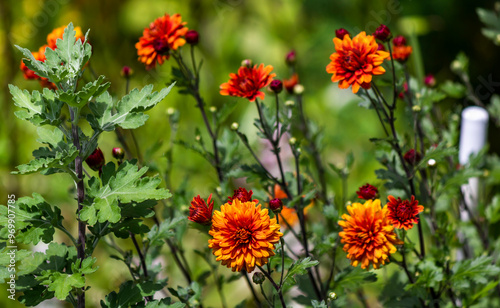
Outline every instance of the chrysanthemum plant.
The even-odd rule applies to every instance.
[[[99,133],[119,128],[133,129],[145,123],[147,116],[143,113],[167,96],[171,86],[155,93],[150,85],[140,91],[134,90],[115,104],[106,90],[109,86],[102,76],[77,90],[77,82],[90,56],[90,45],[75,40],[71,24],[54,50],[47,49],[45,62],[36,61],[29,51],[22,49],[27,67],[56,85],[57,89],[30,93],[11,87],[15,103],[23,109],[16,114],[38,126],[39,140],[49,145],[34,152],[35,160],[18,168],[18,173],[42,172],[47,175],[64,171],[75,183],[78,206],[75,216],[79,223],[79,236],[75,237],[63,227],[64,220],[58,208],[50,205],[39,195],[19,200],[19,211],[25,219],[17,222],[22,244],[50,243],[55,229],[61,229],[75,246],[51,243],[46,253],[19,252],[18,257],[26,260],[19,268],[21,301],[31,306],[53,296],[81,306],[84,300],[85,276],[96,270],[92,253],[99,241],[109,235],[132,240],[140,261],[135,265],[130,254],[110,241],[103,242],[119,251],[133,278],[100,302],[103,307],[170,307],[171,299],[155,300],[167,281],[156,278],[159,269],[152,266],[152,260],[160,255],[160,246],[166,245],[187,286],[167,289],[181,302],[174,306],[202,307],[206,302],[202,295],[216,288],[221,302],[210,306],[229,307],[226,297],[230,282],[242,278],[248,286],[249,296],[237,306],[290,307],[299,304],[316,307],[340,307],[360,303],[367,307],[373,302],[385,307],[496,306],[500,304],[498,277],[500,195],[494,190],[500,183],[498,176],[486,176],[485,167],[492,174],[499,174],[500,160],[482,151],[471,156],[466,164],[458,165],[458,130],[461,108],[443,109],[440,101],[467,97],[475,104],[482,104],[473,91],[467,69],[468,59],[461,53],[451,66],[463,83],[447,81],[436,87],[434,78],[423,76],[422,61],[417,58],[411,71],[408,64],[415,52],[403,36],[393,37],[388,27],[381,25],[373,35],[362,32],[353,36],[343,28],[335,32],[334,50],[326,69],[342,89],[351,88],[361,99],[360,106],[374,111],[381,125],[381,136],[372,136],[375,157],[383,167],[376,171],[379,187],[367,183],[354,194],[348,191],[349,174],[355,166],[353,153],[348,154],[344,164],[328,164],[321,150],[324,142],[318,128],[306,117],[303,107],[307,94],[299,81],[297,56],[293,51],[286,56],[290,79],[277,80],[272,66],[245,61],[219,88],[220,94],[255,105],[258,116],[254,121],[255,134],[267,143],[268,151],[261,154],[238,124],[226,125],[232,111],[240,103],[228,102],[221,108],[207,107],[199,88],[201,63],[195,60],[198,32],[187,29],[179,14],[161,16],[146,29],[136,46],[139,59],[149,70],[173,57],[173,78],[180,92],[191,96],[201,113],[204,129],[196,128],[196,140],[192,142],[180,138],[171,142],[200,153],[213,167],[216,177],[211,195],[204,198],[181,185],[166,205],[163,223],[152,209],[156,201],[169,198],[168,191],[159,187],[160,179],[145,176],[148,167],[138,168],[137,161],[119,161],[118,168],[112,163],[94,166],[100,175],[83,176],[82,161],[99,162],[103,152],[96,150]],[[205,244],[191,254],[183,245],[186,216]],[[471,199],[461,187],[476,177],[486,178],[482,198]],[[188,263],[200,256],[208,265],[207,271],[195,270]],[[174,137],[178,118],[177,111],[168,111]],[[498,101],[488,109],[491,118],[499,119]],[[332,189],[331,179],[341,177],[342,189],[338,192]],[[174,165],[171,149],[166,153],[168,174]],[[249,188],[234,186],[234,179],[245,178]],[[150,217],[157,224],[150,229],[142,222]],[[203,129],[210,139],[210,147],[205,147]],[[90,134],[81,126],[86,120],[91,126]],[[134,238],[139,234],[144,244],[142,249]],[[210,275],[215,281],[214,288],[206,282]],[[189,209],[180,207],[191,200]],[[64,120],[67,109],[71,121]]]
[[[173,85],[155,92],[150,84],[141,90],[135,89],[120,99],[112,97],[107,91],[110,86],[103,75],[91,82],[83,83],[82,76],[93,52],[86,36],[83,40],[76,39],[73,25],[69,24],[54,47],[45,49],[45,62],[36,60],[28,49],[17,47],[26,58],[24,62],[27,68],[55,85],[56,89],[28,92],[13,85],[9,87],[15,105],[20,107],[15,116],[37,126],[38,140],[43,146],[33,151],[34,158],[28,163],[17,167],[16,174],[40,173],[47,176],[59,173],[64,173],[75,198],[73,215],[62,217],[60,205],[51,202],[38,193],[18,199],[15,206],[15,229],[17,233],[14,241],[20,246],[15,255],[18,266],[15,272],[17,292],[22,293],[17,299],[27,306],[34,306],[53,297],[66,301],[77,307],[85,307],[85,292],[90,287],[86,282],[86,278],[98,270],[93,252],[101,241],[112,247],[110,236],[132,240],[137,251],[133,253],[116,248],[121,255],[114,257],[123,261],[132,274],[131,280],[122,283],[119,291],[111,293],[101,300],[101,307],[124,307],[165,306],[170,304],[171,299],[153,300],[152,295],[166,285],[166,280],[156,279],[156,269],[151,268],[151,260],[143,257],[147,254],[156,254],[170,228],[170,221],[151,228],[143,223],[144,219],[155,215],[153,208],[157,202],[171,196],[168,190],[159,187],[161,180],[158,176],[148,176],[148,167],[139,167],[137,160],[123,161],[118,165],[112,162],[104,164],[98,145],[99,136],[105,132],[110,132],[118,128],[135,129],[145,124],[148,117],[144,112],[152,108],[165,98]],[[1,206],[1,242],[2,256],[9,252],[13,242],[8,232],[7,207]],[[13,272],[6,267],[10,259],[2,258],[1,278],[5,281]],[[28,247],[42,242],[49,244],[45,252],[32,252]],[[99,174],[85,170],[83,163],[86,159],[90,167],[94,167],[97,159]],[[56,229],[65,235],[65,243],[53,242]],[[147,238],[148,245],[141,247],[136,240],[136,235]],[[74,234],[68,229],[76,219],[79,233]],[[140,262],[132,261],[132,255],[139,255]]]

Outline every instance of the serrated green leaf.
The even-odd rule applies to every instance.
[[[118,222],[122,218],[119,203],[142,202],[148,200],[159,200],[168,198],[172,195],[166,189],[158,188],[162,180],[158,177],[144,177],[148,169],[146,166],[140,169],[133,163],[126,161],[119,168],[115,173],[113,167],[103,169],[104,173],[113,172],[113,176],[104,175],[110,179],[106,184],[97,191],[91,191],[90,194],[94,196],[94,200],[92,204],[83,208],[81,215],[81,219],[88,222],[89,225],[94,225],[96,221],[103,222],[108,221],[114,223]]]
[[[448,80],[441,84],[440,89],[449,96],[455,98],[461,98],[465,96],[466,92],[466,87],[462,84],[454,82]]]
[[[447,147],[445,143],[443,142],[437,145],[437,147],[433,147],[426,151],[425,155],[424,156],[415,168],[417,170],[427,165],[427,162],[431,159],[433,159],[439,162],[439,161],[448,156],[453,156],[457,154],[458,153],[458,149],[454,147]]]
[[[117,125],[123,128],[130,129],[136,128],[143,125],[149,116],[143,113],[152,108],[160,102],[167,96],[174,84],[172,84],[168,87],[163,89],[159,92],[153,92],[153,85],[149,85],[140,90],[135,89],[121,99],[116,106],[116,112],[113,114],[113,103],[109,94],[105,92],[98,97],[95,103],[90,103],[89,106],[93,114],[89,115],[88,119],[94,129],[98,128],[104,131],[112,131]]]
[[[26,110],[28,114],[19,118],[23,119],[27,119],[31,118],[36,115],[42,115],[43,106],[41,100],[40,94],[37,90],[33,92],[33,96],[26,90],[23,91],[16,86],[12,85],[9,85],[9,89],[14,101],[15,105]]]
[[[185,223],[187,217],[181,216],[172,219],[168,219],[162,222],[159,227],[157,225],[153,226],[147,236],[150,241],[150,246],[158,245],[162,245],[165,239],[173,237],[175,235],[174,231],[175,227],[181,223]]]
[[[373,282],[377,281],[377,275],[372,272],[364,270],[358,267],[353,267],[349,266],[335,276],[334,280],[336,285],[337,286],[349,289],[354,290],[365,284],[369,282]]]
[[[500,272],[500,268],[497,266],[492,264],[492,257],[486,256],[480,256],[475,259],[471,260],[465,260],[457,262],[453,267],[452,272],[453,273],[450,278],[450,281],[454,290],[460,291],[464,291],[468,289],[471,285],[471,281],[472,281],[478,284],[486,284],[490,281],[489,278],[498,275]]]
[[[284,280],[284,284],[292,284],[296,282],[294,276],[297,275],[303,275],[307,273],[307,269],[315,266],[319,264],[319,262],[315,260],[311,262],[311,257],[307,257],[307,258],[297,260],[291,265],[286,274]]]
[[[42,284],[48,285],[48,290],[54,292],[56,298],[60,300],[65,300],[69,293],[73,288],[81,288],[85,286],[85,278],[79,273],[69,274],[57,272],[51,272],[48,277],[44,275],[36,278],[40,280]]]
[[[140,302],[144,301],[143,297],[155,295],[153,294],[162,289],[166,283],[164,282],[155,283],[151,282],[147,282],[136,284],[132,281],[127,281],[121,284],[118,294],[114,291],[109,294],[105,297],[105,301],[101,300],[101,307],[118,308],[124,308],[131,307]],[[163,307],[162,305],[157,307]]]

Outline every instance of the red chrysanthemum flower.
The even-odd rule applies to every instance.
[[[257,98],[264,99],[265,94],[259,90],[267,86],[268,86],[276,75],[277,74],[271,73],[273,67],[269,65],[264,68],[264,64],[260,64],[259,66],[255,65],[252,67],[241,66],[239,69],[237,74],[231,73],[229,82],[220,85],[220,94],[223,95],[235,96],[245,98],[252,102]]]
[[[149,28],[144,28],[143,35],[135,45],[139,57],[139,61],[145,64],[147,69],[155,67],[157,63],[160,65],[164,63],[164,61],[169,59],[170,55],[170,50],[176,50],[187,42],[183,37],[189,29],[185,26],[188,22],[183,22],[180,14],[171,15],[166,14],[163,16],[158,18],[150,24]]]
[[[231,204],[234,200],[238,200],[241,202],[258,201],[256,200],[252,200],[252,196],[253,192],[252,190],[248,191],[244,188],[240,187],[236,190],[234,190],[234,192],[233,196],[228,197],[228,203]]]
[[[194,197],[189,208],[189,215],[188,220],[204,225],[209,225],[211,222],[214,203],[214,200],[212,200],[212,195],[211,193],[206,202],[200,196]]]
[[[339,234],[341,241],[344,245],[343,250],[347,252],[347,256],[351,261],[351,266],[356,266],[361,263],[361,269],[367,269],[371,264],[375,269],[379,268],[381,264],[385,264],[388,260],[389,256],[397,251],[396,245],[400,245],[404,243],[397,238],[394,228],[391,224],[387,216],[387,207],[381,208],[380,199],[366,201],[364,204],[358,203],[347,206],[348,214],[342,214],[342,220],[338,224],[344,229]]]
[[[380,75],[385,73],[385,69],[381,66],[384,60],[389,58],[389,53],[384,51],[378,50],[378,45],[374,37],[363,32],[361,32],[351,40],[350,35],[345,35],[342,40],[336,37],[333,40],[335,46],[336,52],[330,56],[331,63],[326,67],[326,71],[333,74],[332,79],[333,82],[339,82],[339,88],[345,89],[352,85],[352,92],[357,93],[360,87],[366,89],[370,88],[373,75]]]
[[[283,234],[279,231],[280,227],[275,218],[271,219],[267,209],[262,209],[258,202],[241,202],[236,198],[232,204],[227,203],[221,206],[221,211],[215,211],[212,220],[212,226],[209,233],[213,238],[209,240],[209,246],[208,247],[212,249],[217,261],[222,261],[221,264],[231,268],[233,272],[244,269],[249,273],[253,271],[256,266],[261,266],[267,263],[270,257],[274,255],[274,246],[279,240]]]
[[[411,196],[411,200],[401,200],[401,198],[396,199],[392,196],[388,196],[389,203],[385,206],[388,210],[388,217],[390,221],[396,228],[400,229],[404,228],[406,230],[413,228],[413,225],[419,222],[418,214],[424,210],[423,206],[418,204],[418,200],[415,200],[415,196]]]
[[[359,187],[359,190],[355,193],[359,196],[357,197],[361,199],[369,200],[377,198],[378,194],[378,190],[377,187],[374,186],[367,183],[368,184],[362,185],[364,186]]]

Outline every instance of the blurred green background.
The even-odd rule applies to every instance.
[[[52,29],[72,22],[85,32],[90,29],[90,41],[93,47],[92,68],[97,74],[106,75],[112,84],[109,92],[123,96],[126,82],[120,74],[122,66],[130,66],[134,72],[131,82],[132,89],[153,82],[158,89],[170,82],[171,61],[148,72],[137,60],[135,45],[147,24],[165,13],[180,13],[189,28],[200,31],[200,41],[196,58],[204,60],[201,82],[201,91],[208,105],[220,107],[224,104],[238,104],[227,125],[235,121],[250,135],[253,131],[254,106],[242,100],[220,96],[217,90],[220,84],[227,81],[229,73],[237,70],[242,59],[249,58],[258,63],[273,65],[278,78],[289,78],[289,72],[284,61],[286,52],[296,49],[301,83],[305,86],[305,110],[309,118],[324,131],[323,159],[342,167],[346,153],[353,151],[355,158],[354,170],[349,181],[349,194],[353,194],[359,186],[367,182],[378,184],[373,171],[379,167],[374,157],[374,147],[367,138],[382,136],[375,114],[357,106],[358,98],[348,91],[340,91],[325,70],[334,47],[332,41],[336,29],[342,27],[354,34],[362,30],[372,33],[381,22],[388,25],[394,34],[414,34],[418,37],[426,72],[436,75],[438,82],[455,78],[448,66],[459,51],[464,51],[470,58],[471,83],[476,87],[481,85],[481,79],[500,81],[500,60],[498,48],[479,33],[482,26],[474,11],[477,6],[493,10],[493,1],[440,0],[404,1],[318,0],[314,1],[286,0],[277,1],[251,0],[166,1],[162,0],[0,0],[0,8],[0,205],[6,202],[8,193],[20,197],[39,192],[52,204],[60,206],[67,215],[74,215],[76,204],[72,198],[70,179],[60,175],[46,177],[39,175],[16,176],[10,174],[14,167],[31,159],[31,151],[38,147],[35,128],[13,116],[15,110],[6,85],[13,84],[31,90],[40,89],[38,82],[25,80],[19,68],[21,56],[13,44],[36,50],[45,43],[46,36]],[[162,170],[166,160],[162,155],[168,148],[170,132],[166,111],[170,106],[180,111],[178,138],[194,141],[196,127],[205,133],[202,119],[193,99],[173,92],[150,114],[148,122],[136,132],[141,150],[147,151],[160,141],[164,141],[150,157]],[[170,177],[175,191],[182,179],[188,178],[188,189],[205,197],[217,187],[217,177],[211,166],[198,155],[179,146],[174,146],[174,168]],[[100,258],[101,270],[89,277],[90,290],[88,297],[91,307],[128,277],[126,270],[118,261]],[[100,137],[99,146],[111,160],[111,148],[119,145],[113,132]],[[246,287],[234,282],[227,293],[229,302],[238,303]],[[170,287],[184,282],[176,277],[174,266],[166,261],[167,271],[172,272]],[[340,180],[329,174],[330,191],[340,192]],[[17,307],[7,300],[3,286],[0,290],[0,306]],[[458,108],[467,102],[462,100],[448,102],[448,108]],[[498,132],[490,131],[490,144],[496,149],[494,139]],[[210,297],[216,297],[215,291],[210,293]],[[177,206],[187,208],[188,203]]]

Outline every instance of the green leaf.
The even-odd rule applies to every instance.
[[[151,246],[159,245],[163,245],[165,239],[173,237],[175,234],[174,229],[181,223],[186,223],[186,217],[181,216],[172,219],[168,219],[162,222],[159,227],[156,225],[153,226],[147,236],[150,241]]]
[[[294,277],[296,275],[303,275],[307,273],[307,269],[315,266],[319,264],[319,262],[315,260],[311,262],[311,257],[307,257],[307,258],[297,260],[291,265],[286,274],[284,280],[284,284],[288,284],[290,285],[296,283],[296,281]]]
[[[466,88],[463,84],[454,82],[448,80],[441,84],[440,89],[449,96],[453,98],[461,98],[465,96],[466,92]]]
[[[480,256],[473,260],[465,260],[457,262],[454,266],[452,270],[453,273],[450,278],[450,282],[452,283],[452,288],[457,291],[467,291],[471,286],[471,282],[484,285],[490,282],[490,277],[498,275],[500,272],[500,268],[497,266],[492,264],[492,257],[486,256]]]
[[[105,301],[101,300],[101,307],[118,308],[125,308],[132,307],[133,305],[144,301],[143,297],[154,295],[158,291],[162,289],[166,283],[165,281],[160,282],[156,283],[151,282],[147,282],[136,284],[132,281],[127,281],[121,284],[118,294],[114,291],[109,294],[105,297]],[[162,306],[152,306],[155,307],[164,307]]]
[[[446,142],[442,142],[436,147],[432,147],[428,150],[426,152],[424,156],[415,168],[417,170],[426,166],[428,161],[432,159],[436,160],[438,162],[448,156],[453,156],[457,155],[458,151],[455,147],[447,147],[445,143]]]
[[[27,120],[32,118],[38,115],[39,117],[42,113],[43,107],[40,94],[38,91],[34,91],[32,96],[27,90],[23,91],[16,86],[9,84],[9,89],[14,101],[15,105],[26,110],[22,113],[15,113],[20,119]]]
[[[377,281],[377,275],[373,272],[367,271],[360,268],[356,267],[349,266],[336,275],[334,279],[336,285],[350,290],[355,290],[361,286],[369,282],[373,282]]]
[[[119,169],[110,177],[108,182],[96,192],[94,191],[88,192],[95,197],[92,204],[84,207],[81,213],[81,219],[88,222],[89,225],[94,225],[96,221],[103,222],[108,221],[114,223],[118,222],[122,218],[119,203],[142,202],[148,200],[159,200],[168,198],[172,195],[166,189],[158,188],[161,181],[160,177],[144,177],[148,169],[146,166],[140,169],[135,165],[127,161],[120,165]],[[108,172],[114,171],[107,168],[103,171]]]
[[[171,84],[168,88],[164,88],[159,92],[153,92],[153,85],[149,85],[145,87],[140,91],[135,89],[121,99],[116,106],[116,112],[113,114],[113,103],[109,94],[105,92],[98,97],[95,103],[90,103],[89,106],[93,114],[89,115],[88,119],[94,129],[98,128],[104,131],[111,131],[118,125],[123,128],[128,129],[138,128],[143,125],[149,116],[143,113],[156,105],[163,100],[175,84]]]
[[[71,144],[67,144],[64,140],[64,134],[57,128],[49,129],[51,128],[40,127],[37,131],[39,135],[39,142],[50,145],[50,148],[39,148],[33,152],[35,159],[26,164],[16,167],[19,171],[11,173],[16,174],[25,174],[39,172],[51,168],[62,169],[67,168],[69,164],[73,162],[79,152],[75,146]]]
[[[69,293],[73,288],[81,288],[85,286],[85,278],[79,273],[69,274],[57,272],[51,272],[49,275],[46,271],[40,276],[36,278],[41,281],[42,284],[48,285],[48,291],[54,291],[55,297],[61,300],[65,300]]]

